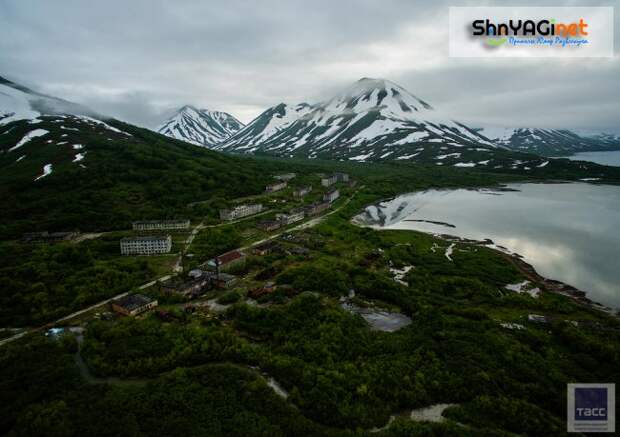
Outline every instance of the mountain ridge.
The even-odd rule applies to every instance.
[[[282,103],[267,109],[242,129],[213,148],[234,153],[264,153],[278,156],[367,161],[402,160],[427,161],[431,158],[437,159],[447,155],[454,157],[465,150],[473,151],[506,150],[550,156],[566,155],[581,151],[620,149],[620,137],[596,132],[586,136],[564,129],[506,128],[482,128],[469,126],[455,120],[397,84],[385,79],[362,78],[332,98],[316,104],[287,105]],[[498,131],[511,132],[509,136],[498,135]],[[469,162],[452,162],[463,165]]]

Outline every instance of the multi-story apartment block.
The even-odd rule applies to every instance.
[[[276,220],[264,220],[256,224],[257,228],[268,232],[279,229],[282,225],[280,221]]]
[[[349,180],[349,175],[345,173],[337,172],[329,176],[325,176],[321,178],[321,182],[322,186],[327,187],[328,187],[338,182],[348,182]]]
[[[328,202],[316,202],[305,207],[305,212],[306,216],[311,216],[319,214],[330,207],[330,203]]]
[[[331,203],[335,201],[335,200],[339,198],[340,194],[338,189],[334,189],[329,191],[323,195],[323,201]]]
[[[304,186],[306,187],[301,187],[294,190],[293,192],[293,196],[295,197],[299,197],[299,198],[303,197],[308,194],[312,191],[312,186]]]
[[[169,230],[179,230],[188,229],[190,225],[190,221],[186,219],[182,220],[159,220],[137,221],[132,222],[133,230],[140,231]]]
[[[336,175],[332,175],[330,176],[322,177],[321,180],[321,185],[325,187],[328,187],[336,183],[338,180]]]
[[[121,254],[126,255],[151,255],[169,253],[172,247],[172,240],[170,235],[164,236],[149,236],[127,237],[120,240],[120,246]]]
[[[349,175],[345,173],[337,172],[333,175],[337,177],[336,178],[338,182],[348,182],[349,180]]]
[[[283,226],[287,225],[303,220],[305,214],[304,210],[300,208],[300,209],[291,210],[288,214],[276,214],[276,218]]]
[[[286,188],[287,186],[287,182],[285,181],[280,181],[282,182],[278,182],[267,185],[265,191],[266,193],[270,193],[274,192],[279,191]]]
[[[263,204],[243,204],[233,208],[220,210],[220,217],[222,220],[231,221],[244,217],[259,213],[263,210]]]

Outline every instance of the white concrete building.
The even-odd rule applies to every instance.
[[[329,176],[321,178],[321,185],[325,187],[328,187],[336,183],[338,180],[336,175],[332,175],[330,176]]]
[[[120,240],[120,246],[121,254],[126,255],[151,255],[169,253],[172,247],[172,240],[170,235],[164,236],[149,236],[127,237]]]
[[[133,230],[140,231],[167,230],[179,230],[188,229],[190,225],[190,221],[186,219],[184,220],[158,220],[136,221],[132,222]]]
[[[323,199],[323,201],[331,203],[333,202],[340,197],[340,194],[338,189],[334,189],[324,194]]]
[[[230,209],[226,209],[220,210],[220,218],[223,220],[232,221],[244,217],[259,213],[263,210],[263,204],[243,204]]]

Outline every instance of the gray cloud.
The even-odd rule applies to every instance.
[[[475,125],[576,127],[618,130],[620,110],[620,62],[615,59],[566,59],[555,63],[545,59],[452,59],[447,56],[447,22],[449,5],[480,5],[486,2],[432,2],[360,0],[334,1],[239,1],[223,2],[146,0],[91,2],[76,0],[39,1],[5,0],[0,5],[0,74],[39,90],[92,107],[97,111],[147,127],[153,127],[173,109],[187,103],[230,112],[246,123],[268,107],[281,102],[313,102],[329,98],[341,88],[364,76],[389,78],[458,119]],[[558,1],[544,4],[572,5],[576,2]]]

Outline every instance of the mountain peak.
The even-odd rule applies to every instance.
[[[217,111],[213,111],[206,109],[199,109],[192,105],[186,104],[179,109],[171,118],[165,121],[156,131],[165,135],[201,146],[210,148],[223,141],[242,128],[243,124],[233,116],[225,112]]]

